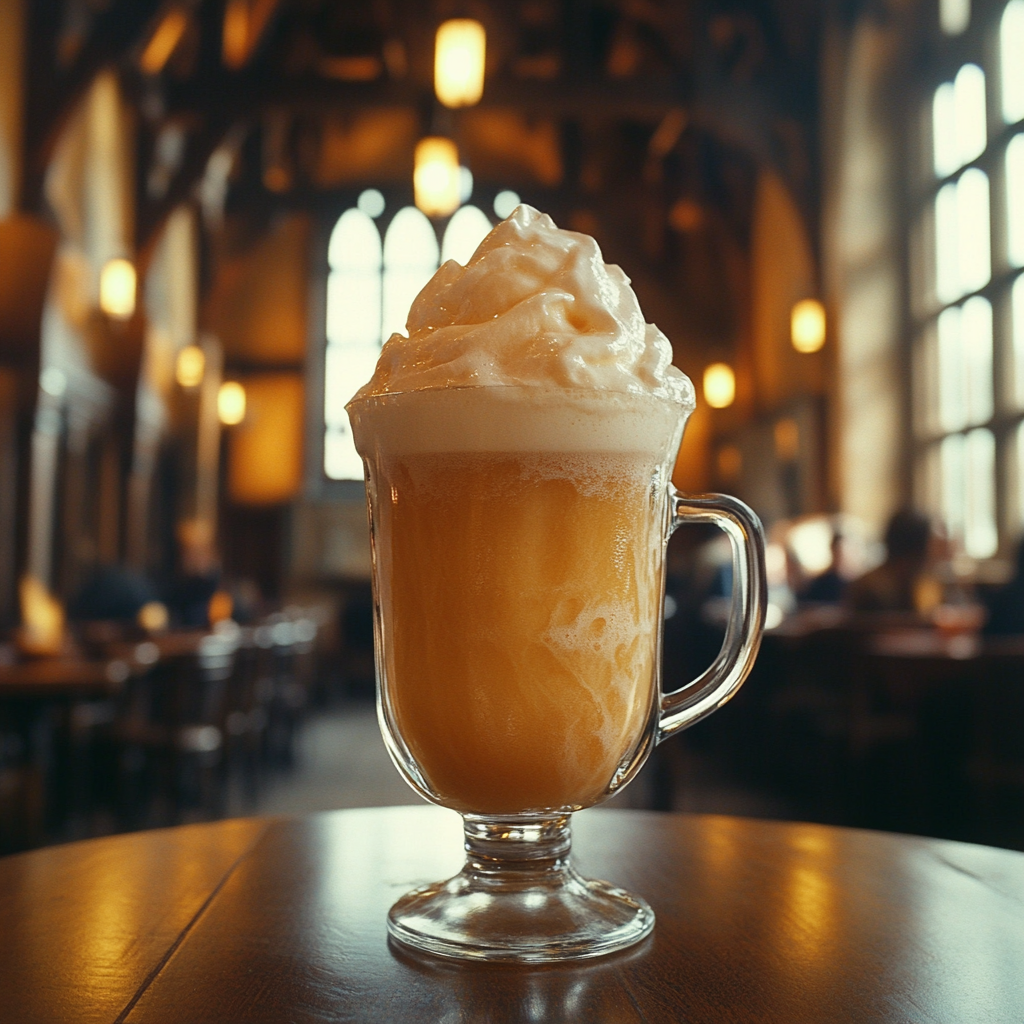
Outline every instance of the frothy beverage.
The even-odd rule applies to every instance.
[[[667,480],[693,398],[689,381],[670,365],[671,349],[658,330],[645,323],[622,271],[604,264],[593,239],[556,229],[550,219],[522,207],[486,238],[466,268],[447,263],[422,292],[409,315],[409,339],[396,335],[385,347],[373,379],[349,405],[356,443],[367,464],[380,636],[382,712],[398,758],[433,798],[460,811],[495,814],[588,806],[601,798],[636,752],[657,709],[657,653],[662,602]]]

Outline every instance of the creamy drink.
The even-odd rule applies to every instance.
[[[691,383],[672,366],[669,342],[642,316],[625,274],[604,262],[592,238],[557,229],[548,217],[522,206],[486,238],[465,268],[451,262],[442,267],[411,307],[408,338],[396,335],[385,346],[373,378],[349,405],[356,445],[367,462],[382,662],[382,712],[397,760],[418,769],[417,784],[438,801],[459,811],[490,815],[585,807],[601,799],[634,761],[658,713],[658,654],[668,493],[667,482],[693,395]]]

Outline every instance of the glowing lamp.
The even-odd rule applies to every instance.
[[[198,345],[190,345],[181,349],[177,356],[175,372],[177,383],[184,388],[193,388],[199,385],[202,381],[205,369],[205,356],[203,351]]]
[[[170,9],[162,20],[140,56],[140,67],[145,74],[155,75],[160,73],[178,45],[188,24],[187,14],[180,8],[175,7]]]
[[[427,137],[418,142],[415,153],[414,188],[416,206],[428,216],[445,216],[457,209],[460,203],[460,171],[457,147],[450,139],[439,137]]]
[[[100,279],[100,295],[99,300],[101,310],[110,317],[121,320],[129,320],[135,311],[136,291],[136,272],[132,263],[126,259],[116,258],[108,261],[102,269]]]
[[[437,30],[435,48],[435,90],[438,100],[447,107],[453,108],[473,105],[479,102],[483,91],[486,48],[486,36],[484,28],[479,22],[471,19],[452,19],[443,23]]]
[[[227,426],[232,426],[241,423],[245,417],[246,407],[246,393],[243,385],[236,381],[229,381],[220,385],[217,401],[218,415],[221,423]]]
[[[161,632],[166,629],[169,623],[169,613],[166,605],[159,601],[148,601],[138,611],[136,619],[139,626],[148,632],[152,633]]]
[[[703,390],[705,399],[712,408],[719,409],[725,408],[733,403],[735,396],[735,376],[731,367],[727,363],[712,363],[705,369],[703,379]]]
[[[791,338],[793,346],[798,352],[810,354],[818,351],[824,346],[826,335],[826,318],[824,306],[817,299],[804,299],[794,304],[791,314]]]
[[[233,70],[239,70],[246,62],[249,55],[250,17],[248,0],[229,0],[225,8],[222,35],[222,58],[225,65]]]

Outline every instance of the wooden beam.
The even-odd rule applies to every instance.
[[[107,9],[97,13],[90,27],[89,34],[67,71],[59,72],[55,51],[56,35],[48,18],[56,16],[59,5],[47,1],[47,21],[41,16],[33,19],[33,30],[46,35],[32,48],[33,56],[28,89],[37,96],[26,125],[25,206],[30,209],[36,207],[41,199],[43,178],[51,154],[65,122],[99,70],[120,60],[141,39],[163,0],[114,0]]]

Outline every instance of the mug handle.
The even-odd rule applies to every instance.
[[[733,696],[750,672],[760,646],[767,605],[764,532],[759,518],[745,503],[731,496],[717,494],[683,495],[671,487],[669,537],[681,524],[696,522],[713,523],[726,533],[731,543],[733,580],[730,613],[722,648],[709,668],[695,680],[679,689],[662,695],[657,739],[659,743],[675,732],[688,727],[717,710]]]

